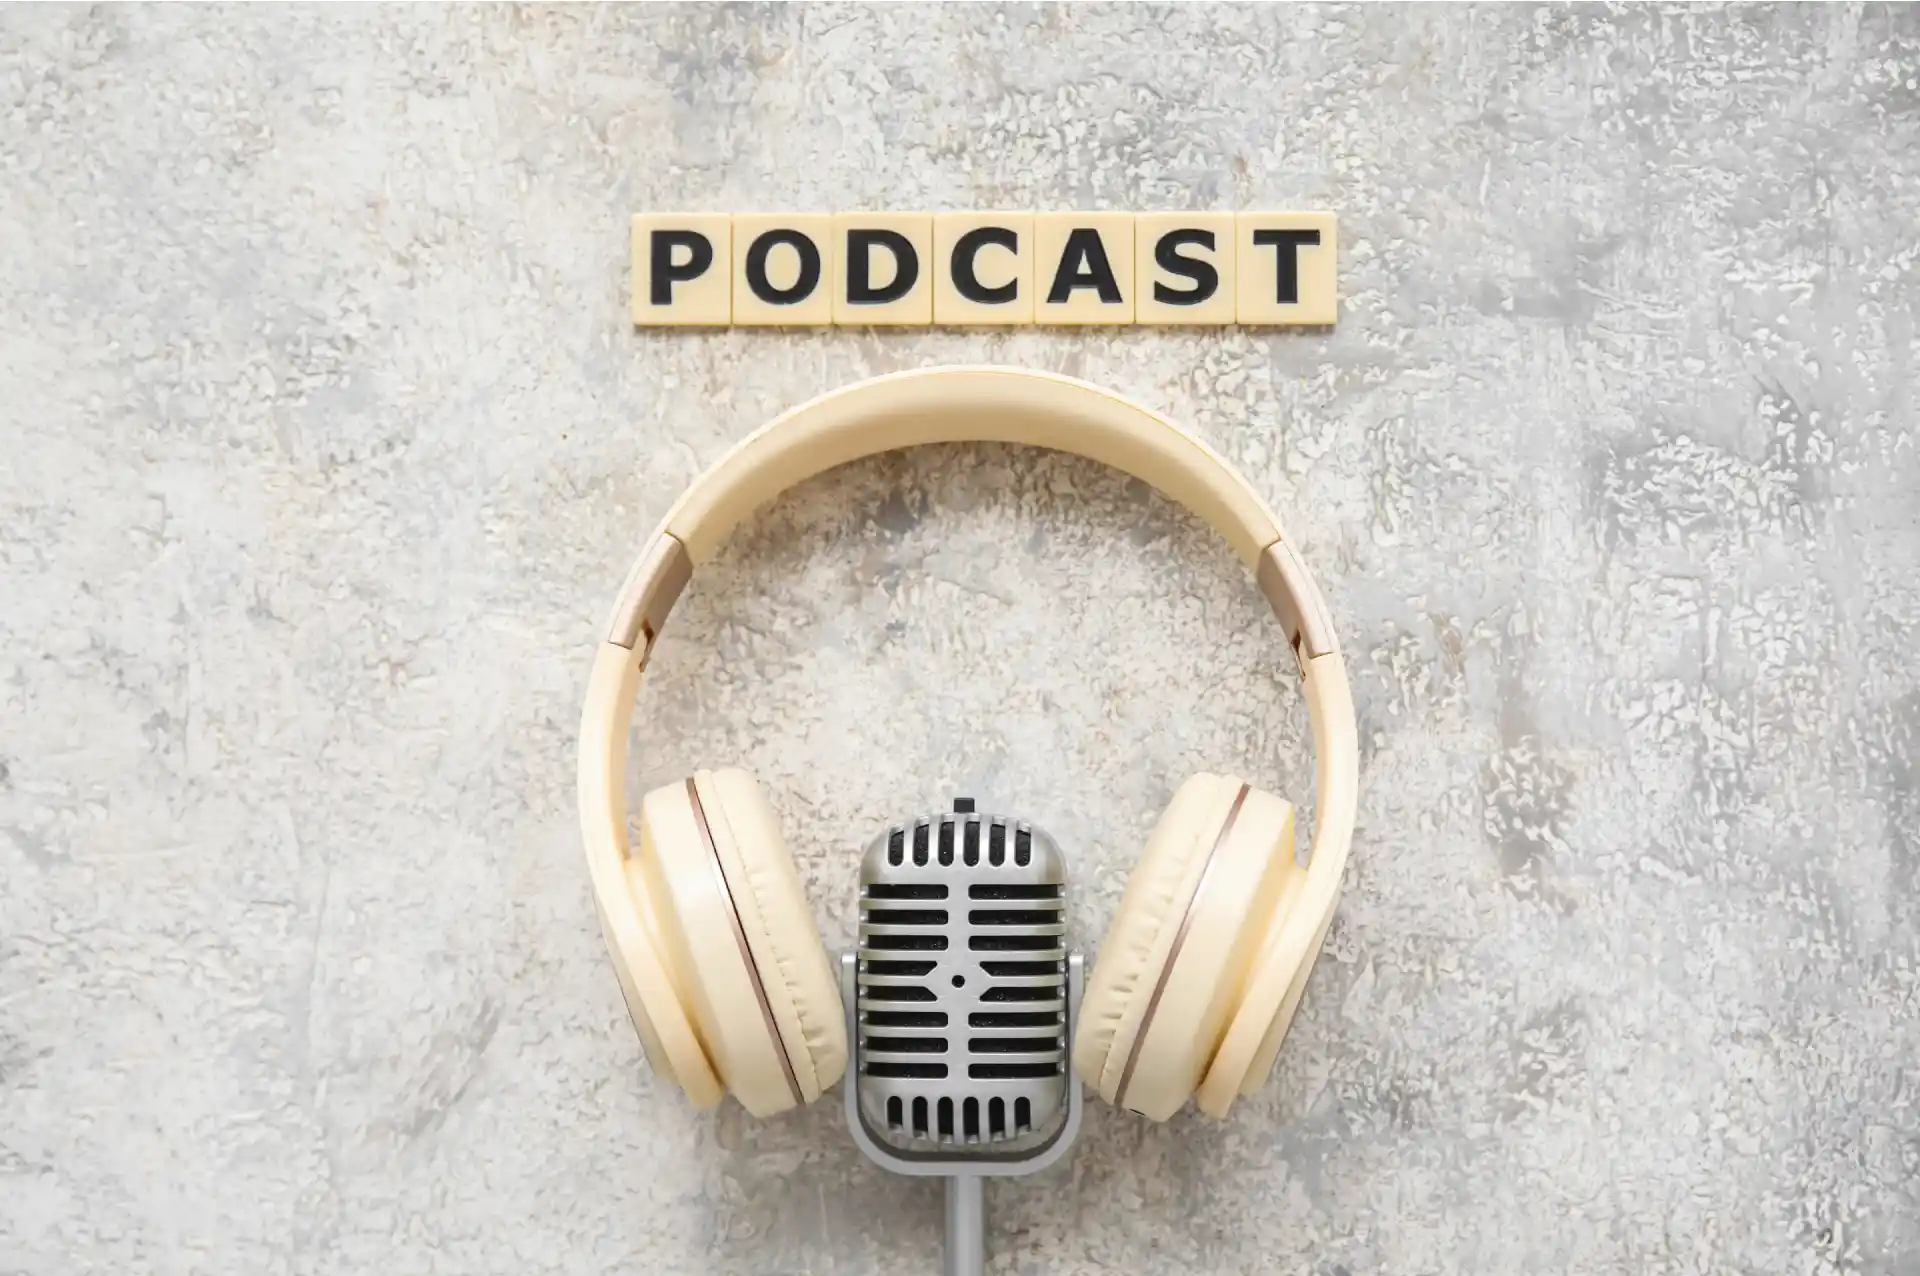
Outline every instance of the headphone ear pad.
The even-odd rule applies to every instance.
[[[1293,863],[1293,811],[1290,804],[1231,776],[1197,775],[1175,794],[1137,864],[1087,983],[1074,1048],[1075,1069],[1105,1100],[1163,1121],[1183,1106],[1201,1080],[1235,1009],[1246,975],[1274,916],[1301,875]]]
[[[720,1082],[757,1118],[817,1099],[845,1070],[848,1031],[839,1022],[839,993],[773,814],[748,775],[702,772],[690,779],[649,792],[639,805],[639,849],[628,865],[628,876],[653,909],[664,962],[691,1027]]]
[[[775,1016],[807,1103],[812,1101],[843,1076],[848,1055],[845,1015],[837,980],[775,814],[757,783],[742,769],[696,773],[695,780],[707,808],[711,830]]]
[[[692,782],[686,780],[649,791],[640,804],[635,852],[626,865],[635,892],[649,903],[655,922],[655,934],[675,993],[710,1068],[722,1086],[755,1115],[767,1115],[795,1105],[801,1098],[785,1076],[785,1064],[760,1006],[757,979],[721,868],[705,834],[705,819],[694,803]]]
[[[629,866],[654,904],[669,968],[688,1018],[722,1084],[755,1116],[766,1116],[817,1099],[844,1071],[846,1052],[838,993],[800,884],[770,809],[753,781],[742,772],[706,772],[648,793],[640,804],[639,853]]]
[[[690,779],[649,792],[639,805],[639,852],[627,869],[655,908],[664,955],[687,1018],[721,1081],[754,1117],[767,1117],[819,1097],[847,1068],[847,1033],[832,970],[771,807],[746,771],[700,771]]]

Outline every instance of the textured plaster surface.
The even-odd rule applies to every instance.
[[[904,1273],[937,1265],[938,1186],[883,1177],[852,1150],[832,1103],[760,1124],[732,1105],[701,1115],[644,1071],[594,921],[572,810],[574,729],[595,633],[633,550],[687,481],[751,427],[810,395],[883,370],[984,359],[1068,371],[1189,421],[1281,509],[1331,597],[1355,680],[1365,779],[1347,901],[1273,1083],[1220,1126],[1188,1114],[1161,1128],[1094,1105],[1072,1167],[990,1192],[994,1273],[1920,1273],[1920,333],[1920,14],[1909,8],[1157,8],[131,9],[0,11],[0,1273]],[[856,849],[883,824],[967,792],[1051,830],[1074,856],[1077,940],[1093,947],[1156,813],[1186,773],[1221,768],[1309,800],[1301,705],[1250,577],[1205,530],[1141,485],[1074,460],[998,447],[948,447],[856,465],[809,483],[743,528],[677,611],[642,701],[636,785],[734,761],[759,774],[782,818],[828,943],[848,940]],[[1332,207],[1342,215],[1344,312],[1336,331],[634,332],[625,321],[626,216],[641,208],[1265,207]]]

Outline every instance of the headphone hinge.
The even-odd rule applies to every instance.
[[[1283,537],[1268,545],[1259,556],[1256,575],[1258,584],[1280,622],[1302,677],[1310,659],[1338,650],[1332,624],[1325,602],[1304,563]]]
[[[637,649],[642,668],[670,611],[690,579],[693,564],[682,542],[670,532],[660,531],[635,564],[618,597],[606,637],[607,642],[630,649]]]

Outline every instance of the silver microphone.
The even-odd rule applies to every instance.
[[[1024,821],[975,813],[973,801],[960,799],[953,811],[896,825],[872,840],[862,860],[858,951],[841,959],[853,1057],[845,1103],[852,1136],[872,1160],[899,1173],[948,1175],[948,1271],[976,1272],[982,1263],[980,1177],[1034,1173],[1064,1156],[1078,1131],[1082,1096],[1070,1069],[1069,1044],[1078,1008],[1082,964],[1066,944],[1064,859],[1054,839]]]

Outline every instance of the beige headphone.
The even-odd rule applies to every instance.
[[[1001,368],[941,368],[880,377],[819,398],[780,417],[739,443],[675,503],[629,574],[593,663],[582,724],[578,783],[582,828],[598,912],[627,1005],[651,1064],[705,1108],[730,1091],[758,1117],[815,1100],[843,1074],[847,1058],[845,1019],[835,978],[772,810],[752,779],[739,770],[708,771],[649,792],[640,805],[637,846],[629,844],[625,770],[638,682],[666,616],[693,573],[747,514],[812,475],[874,453],[939,442],[1004,441],[1081,454],[1141,478],[1211,523],[1250,565],[1282,624],[1303,676],[1314,744],[1318,806],[1309,866],[1295,866],[1293,806],[1236,778],[1200,774],[1181,786],[1150,837],[1090,975],[1072,1051],[1076,1070],[1106,1101],[1163,1121],[1193,1097],[1214,1118],[1266,1081],[1334,915],[1357,807],[1357,741],[1349,687],[1325,603],[1272,513],[1224,460],[1168,420],[1095,387],[1062,377]]]

